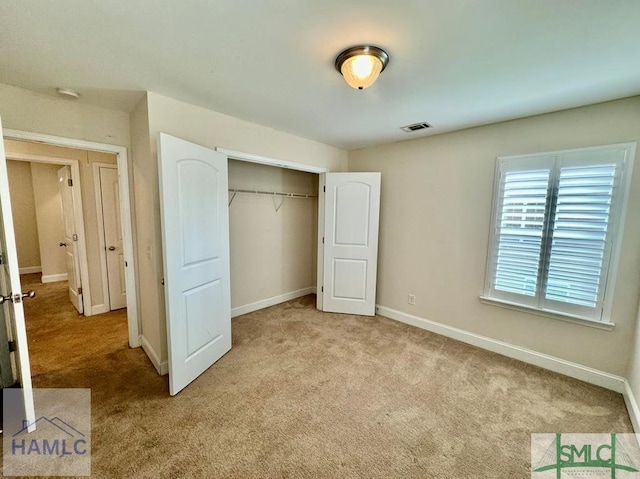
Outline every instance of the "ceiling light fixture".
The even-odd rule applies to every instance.
[[[78,92],[71,90],[67,88],[57,88],[56,90],[59,96],[66,98],[74,99],[78,99],[80,98],[80,94]]]
[[[343,76],[348,85],[356,89],[362,90],[372,85],[377,79],[379,75],[385,68],[389,61],[389,56],[385,51],[378,47],[369,45],[361,45],[349,48],[340,53],[335,60],[335,67]]]

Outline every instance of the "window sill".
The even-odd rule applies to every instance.
[[[485,304],[491,305],[513,310],[550,318],[584,326],[590,327],[603,330],[610,331],[615,328],[615,324],[610,322],[600,321],[567,314],[536,309],[507,301],[492,298],[484,296],[480,296],[480,301]]]

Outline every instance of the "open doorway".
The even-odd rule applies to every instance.
[[[25,301],[27,333],[31,345],[32,371],[34,376],[47,371],[50,364],[63,365],[74,358],[68,352],[68,345],[79,339],[87,345],[87,339],[95,335],[93,343],[100,342],[114,350],[127,345],[126,285],[124,279],[124,268],[118,187],[117,158],[115,154],[37,144],[23,141],[7,140],[5,144],[9,183],[17,246],[18,260],[23,288],[35,292],[38,301]],[[104,314],[118,309],[118,314]],[[84,349],[75,347],[78,354]]]
[[[18,259],[22,274],[41,274],[41,283],[66,282],[69,299],[79,314],[90,316],[126,307],[126,282],[124,276],[125,265],[120,220],[117,161],[115,155],[84,150],[63,148],[20,141],[6,140],[5,145],[13,214],[15,219]]]
[[[252,154],[223,148],[216,150],[228,156],[229,174],[231,275],[232,317],[244,314],[316,292],[317,288],[317,258],[319,242],[318,234],[319,190],[319,175],[329,172],[327,168]]]
[[[232,318],[238,316],[299,297],[314,293],[316,283],[318,174],[230,159],[228,163],[229,197],[229,221]]]
[[[79,314],[84,314],[84,303],[91,301],[90,289],[83,285],[88,272],[86,240],[81,195],[75,195],[73,191],[73,179],[70,166],[56,161],[56,158],[42,158],[43,161],[7,160],[7,165],[21,279],[33,283],[36,277],[43,283],[64,282],[68,300],[72,303]],[[13,142],[8,142],[11,150],[29,149],[30,145]]]
[[[124,276],[125,288],[130,293],[126,295],[126,304],[128,339],[129,346],[133,348],[140,346],[140,329],[138,307],[136,269],[134,257],[133,210],[130,189],[130,168],[127,151],[125,147],[120,146],[16,130],[6,129],[3,133],[5,144],[14,141],[42,147],[58,147],[72,152],[76,150],[84,150],[95,155],[105,154],[115,155],[118,175],[119,219],[120,233],[122,237],[122,255],[124,259]],[[40,155],[22,151],[11,152],[12,160],[21,160],[36,161],[41,160],[44,155]],[[85,303],[85,315],[89,316],[109,310],[105,306],[94,308],[95,304]],[[71,168],[72,177],[80,178],[80,171],[81,159],[76,157],[75,161],[67,161]],[[84,197],[89,201],[95,197],[95,191],[84,192]],[[88,168],[84,177],[93,177],[94,173]],[[90,287],[87,271],[85,283]],[[92,225],[85,225],[87,229],[92,231]],[[57,158],[64,162],[64,154]],[[85,178],[84,185],[92,183]],[[101,159],[97,156],[96,163],[101,163]]]
[[[122,348],[139,346],[135,280],[132,286],[131,302],[127,297],[128,281],[128,265],[134,279],[128,193],[125,208],[121,206],[120,165],[126,166],[126,150],[113,146],[113,152],[59,146],[76,141],[52,137],[44,137],[51,142],[42,142],[42,136],[29,133],[4,131],[13,218],[24,227],[24,234],[17,228],[20,275],[24,290],[34,290],[38,300],[24,302],[27,324],[27,333],[34,376],[48,372],[48,368],[66,366],[71,369],[88,360],[75,353],[74,340],[80,346],[88,344]],[[108,253],[122,261],[122,265],[111,268],[113,277],[109,282]],[[23,136],[37,136],[38,142],[24,141]],[[108,145],[87,144],[103,150],[112,148]],[[122,175],[128,185],[128,175]]]

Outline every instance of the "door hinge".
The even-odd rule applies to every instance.
[[[326,243],[325,242],[325,237],[323,237],[322,240],[322,244]]]
[[[322,285],[321,290],[321,292],[324,292],[324,288]]]
[[[326,192],[326,186],[323,186],[323,192]]]
[[[68,180],[68,186],[71,187],[73,186],[73,181],[70,177]]]
[[[16,346],[15,341],[8,341],[8,348],[10,353],[16,351]]]
[[[83,288],[81,287],[78,288],[78,293],[79,295],[83,294]]]
[[[73,241],[78,241],[78,236],[77,234],[73,234],[72,237]]]

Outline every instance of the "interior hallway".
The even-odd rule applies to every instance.
[[[233,349],[176,397],[168,397],[167,377],[159,377],[141,349],[128,349],[125,316],[122,311],[81,319],[66,299],[65,283],[39,285],[35,274],[24,285],[37,290],[37,301],[25,302],[34,387],[90,387],[92,391],[92,477],[197,478],[394,478],[507,478],[529,477],[531,432],[632,432],[621,395],[383,318],[321,313],[315,309],[312,295],[233,319]]]
[[[24,301],[25,314],[29,349],[34,387],[55,387],[60,380],[66,384],[72,376],[91,371],[95,373],[97,367],[104,362],[105,357],[128,350],[128,338],[126,309],[88,317],[79,314],[69,300],[66,281],[42,284],[40,280],[40,274],[21,274],[22,291],[34,290],[37,297]],[[79,382],[75,387],[89,387],[89,385]]]

